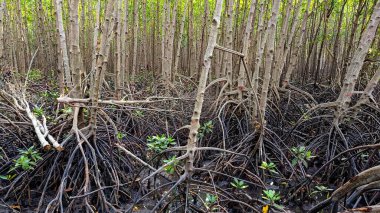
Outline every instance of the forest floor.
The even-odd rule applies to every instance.
[[[149,212],[157,206],[163,212],[183,212],[184,207],[194,212],[264,212],[267,205],[272,211],[305,212],[330,196],[332,192],[359,172],[379,164],[380,114],[379,108],[367,106],[356,112],[355,117],[346,117],[337,131],[333,126],[333,110],[323,109],[310,110],[317,104],[335,100],[340,91],[320,85],[308,85],[301,88],[311,94],[314,100],[294,90],[280,91],[279,96],[272,96],[268,109],[265,134],[261,134],[260,127],[254,123],[250,114],[252,102],[223,99],[217,102],[215,87],[208,90],[202,116],[198,147],[213,147],[231,151],[205,150],[196,154],[195,169],[192,179],[169,190],[181,176],[183,162],[176,161],[164,168],[164,172],[142,181],[152,173],[148,168],[123,151],[123,147],[153,167],[158,168],[174,156],[181,157],[181,152],[171,148],[185,145],[188,134],[186,129],[181,128],[189,123],[193,108],[196,87],[190,83],[178,84],[170,96],[175,98],[162,98],[158,101],[128,105],[102,105],[98,123],[96,144],[85,140],[78,144],[70,135],[72,119],[72,106],[57,103],[58,89],[54,81],[42,81],[35,79],[26,92],[28,101],[36,115],[44,114],[51,134],[63,145],[64,151],[43,150],[37,140],[31,124],[24,112],[15,108],[8,98],[2,95],[0,106],[0,204],[0,212],[26,212],[43,211],[47,208],[69,211],[81,209],[88,205],[94,212],[117,211]],[[144,100],[148,97],[162,97],[166,95],[160,93],[162,85],[155,84],[146,76],[142,76],[136,87],[138,92],[133,96],[134,100]],[[345,198],[343,209],[370,205],[380,201],[380,196],[376,190],[360,194],[352,194]],[[85,121],[89,115],[86,105],[83,112]],[[102,96],[112,98],[112,91],[107,91]],[[164,148],[154,143],[169,142]],[[167,191],[171,193],[165,200],[160,200]],[[264,137],[262,146],[258,146],[259,137]],[[375,97],[379,98],[377,89]]]

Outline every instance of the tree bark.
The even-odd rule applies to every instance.
[[[185,174],[190,178],[194,168],[194,157],[195,151],[197,147],[197,136],[200,125],[200,117],[201,115],[205,92],[208,76],[210,70],[213,54],[216,44],[218,33],[218,28],[220,24],[220,19],[222,8],[223,0],[217,0],[209,36],[208,45],[205,52],[201,74],[199,81],[197,94],[190,126],[189,129],[190,129],[188,138],[187,143],[187,148],[188,158],[185,165]]]
[[[354,53],[351,61],[349,66],[348,66],[343,85],[339,96],[337,100],[336,100],[340,105],[337,111],[336,118],[339,118],[343,110],[345,110],[349,105],[351,101],[352,96],[354,92],[356,83],[363,65],[366,56],[374,38],[380,21],[380,0],[374,7],[373,13],[371,16],[369,23],[367,27],[364,31],[361,37],[358,47]]]

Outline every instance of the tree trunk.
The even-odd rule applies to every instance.
[[[244,59],[245,64],[248,64],[248,51],[250,43],[250,40],[249,40],[253,23],[253,18],[256,2],[256,0],[252,0],[251,2],[249,15],[248,18],[242,43],[243,48],[242,49],[242,54],[244,55]],[[239,98],[241,101],[242,97],[242,91],[244,90],[246,83],[246,74],[245,65],[241,62],[239,71],[238,84]]]
[[[133,56],[132,67],[131,80],[131,84],[134,84],[135,82],[135,78],[137,70],[137,64],[138,46],[138,32],[139,24],[138,7],[139,7],[138,0],[134,0],[134,4],[133,7],[134,11],[133,14],[134,18],[133,37]]]
[[[197,94],[190,126],[189,129],[190,129],[188,138],[187,143],[187,148],[188,158],[185,165],[185,175],[190,178],[194,168],[193,169],[194,162],[194,153],[197,147],[197,136],[200,125],[200,120],[204,99],[204,95],[206,87],[208,76],[210,70],[214,49],[215,48],[218,34],[218,28],[220,24],[220,19],[222,8],[223,0],[217,0],[209,36],[208,45],[205,52],[201,74],[199,81]]]
[[[113,21],[114,21],[112,17],[113,13],[115,0],[109,0],[107,4],[105,15],[105,20],[102,26],[101,34],[100,47],[96,65],[95,72],[94,85],[92,85],[90,96],[92,103],[91,111],[90,124],[92,134],[94,134],[96,130],[97,110],[98,106],[98,102],[103,81],[108,62],[108,57],[110,46],[111,41],[114,34],[112,33],[113,25]]]
[[[0,70],[5,65],[4,48],[4,19],[5,3],[4,1],[0,1]]]
[[[115,96],[117,100],[121,99],[122,93],[122,84],[123,78],[122,80],[121,59],[122,61],[121,52],[121,45],[122,41],[121,36],[121,19],[120,19],[122,11],[122,0],[117,0],[117,8],[118,8],[116,12],[117,13],[115,21],[116,27],[116,53],[116,61],[115,80]]]
[[[272,14],[271,18],[268,23],[268,38],[266,51],[265,62],[265,66],[263,82],[261,93],[259,106],[259,110],[261,114],[261,120],[264,124],[265,122],[265,112],[267,104],[268,93],[270,81],[271,80],[272,64],[275,45],[275,40],[276,28],[278,12],[279,10],[280,0],[274,0],[274,3],[272,7]]]
[[[380,0],[374,7],[373,13],[371,16],[369,23],[367,27],[364,31],[361,37],[358,47],[354,53],[351,61],[349,66],[348,66],[343,85],[339,96],[336,101],[340,104],[336,114],[336,119],[340,117],[342,113],[349,105],[351,101],[351,98],[354,92],[356,83],[363,65],[366,56],[374,38],[380,21]]]
[[[178,74],[178,67],[181,54],[181,48],[182,44],[183,36],[184,27],[186,19],[187,10],[189,2],[187,1],[185,4],[185,6],[181,22],[181,24],[178,38],[177,45],[176,55],[174,65],[173,72],[174,70],[174,75]]]
[[[70,27],[71,31],[70,48],[71,58],[70,56],[72,67],[71,66],[73,85],[72,97],[77,98],[81,98],[81,75],[82,69],[81,62],[79,36],[78,12],[79,4],[79,0],[72,0],[70,4]]]
[[[301,28],[301,32],[299,40],[292,52],[292,54],[290,57],[290,64],[285,74],[285,76],[282,82],[282,87],[284,88],[288,86],[290,81],[291,76],[296,67],[297,60],[298,58],[298,54],[300,50],[300,48],[303,44],[305,39],[305,35],[309,13],[309,9],[311,1],[312,0],[308,0],[307,7],[307,8],[303,16],[303,20]]]

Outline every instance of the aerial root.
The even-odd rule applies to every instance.
[[[380,166],[375,166],[360,173],[352,178],[347,182],[332,193],[331,197],[323,201],[309,210],[309,213],[316,213],[318,212],[332,203],[336,204],[336,203],[350,192],[355,189],[361,186],[375,182],[380,181]]]

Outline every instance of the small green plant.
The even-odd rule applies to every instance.
[[[315,185],[315,189],[310,193],[310,196],[316,194],[323,194],[327,193],[327,197],[329,197],[330,190],[331,191],[334,189],[331,189],[323,185],[317,185],[316,187]]]
[[[311,118],[309,114],[305,113],[302,115],[303,120],[308,121],[306,120],[310,120],[310,118]]]
[[[60,95],[59,92],[53,91],[45,91],[41,93],[41,96],[45,98],[57,99]]]
[[[66,115],[69,115],[73,113],[73,111],[72,107],[68,107],[66,106],[65,108],[61,109],[61,112]]]
[[[124,138],[125,136],[125,134],[121,132],[117,132],[116,136],[118,140],[120,140]]]
[[[28,74],[28,79],[31,81],[37,81],[41,79],[42,79],[43,76],[42,75],[41,71],[36,69],[32,69]]]
[[[12,181],[10,180],[13,180],[15,176],[16,178],[16,174],[9,174],[5,175],[0,175],[0,179]]]
[[[218,197],[217,195],[209,194],[207,192],[206,196],[205,201],[206,208],[209,209],[215,204],[217,203]],[[210,210],[212,211],[216,211],[219,209],[215,207]]]
[[[166,160],[164,160],[162,161],[166,164],[169,164],[163,169],[169,174],[174,174],[176,167],[177,166],[179,162],[176,158],[176,156],[172,156],[172,157]]]
[[[276,169],[276,165],[273,163],[272,162],[268,163],[264,161],[263,161],[259,167],[260,168],[264,170],[266,170],[272,173],[278,174],[278,172],[274,169]]]
[[[19,152],[21,155],[19,158],[14,161],[15,162],[14,167],[13,165],[9,171],[10,172],[11,172],[19,168],[23,169],[25,171],[32,170],[36,164],[38,160],[42,160],[42,158],[38,152],[38,151],[35,150],[34,145],[26,150],[19,150]]]
[[[37,162],[38,160],[42,160],[42,158],[38,152],[39,151],[36,151],[34,146],[32,146],[26,150],[19,150],[19,153],[24,156],[28,157],[32,159],[32,161]]]
[[[15,161],[15,165],[8,171],[11,172],[19,168],[23,169],[24,171],[33,170],[35,165],[36,165],[36,162],[32,161],[31,159],[26,156],[22,155],[16,160]]]
[[[242,180],[240,180],[236,178],[235,177],[232,183],[231,181],[231,185],[235,188],[241,190],[248,188],[248,185]]]
[[[144,112],[140,110],[134,110],[132,113],[133,116],[138,117],[144,117]]]
[[[275,203],[276,202],[280,200],[281,199],[280,194],[273,190],[263,190],[264,196],[263,194],[262,198],[269,201],[270,203],[270,205],[274,205]]]
[[[42,108],[43,107],[34,107],[33,110],[34,115],[38,117],[42,117],[43,114],[44,116],[44,112]]]
[[[208,121],[204,123],[203,123],[199,129],[198,133],[198,137],[199,139],[203,138],[206,134],[212,133],[214,126],[212,121],[210,121],[212,120]]]
[[[299,146],[301,147],[293,147],[292,146],[291,151],[295,157],[292,161],[292,165],[294,166],[298,163],[300,162],[301,163],[306,167],[308,167],[308,165],[307,161],[308,161],[315,157],[314,155],[313,157],[311,151],[305,150],[307,149],[303,146]]]
[[[152,150],[156,152],[161,152],[167,149],[169,146],[174,145],[176,144],[174,140],[171,136],[166,137],[165,134],[161,134],[163,135],[151,136],[150,136],[147,138],[148,144],[147,143],[148,149]]]

